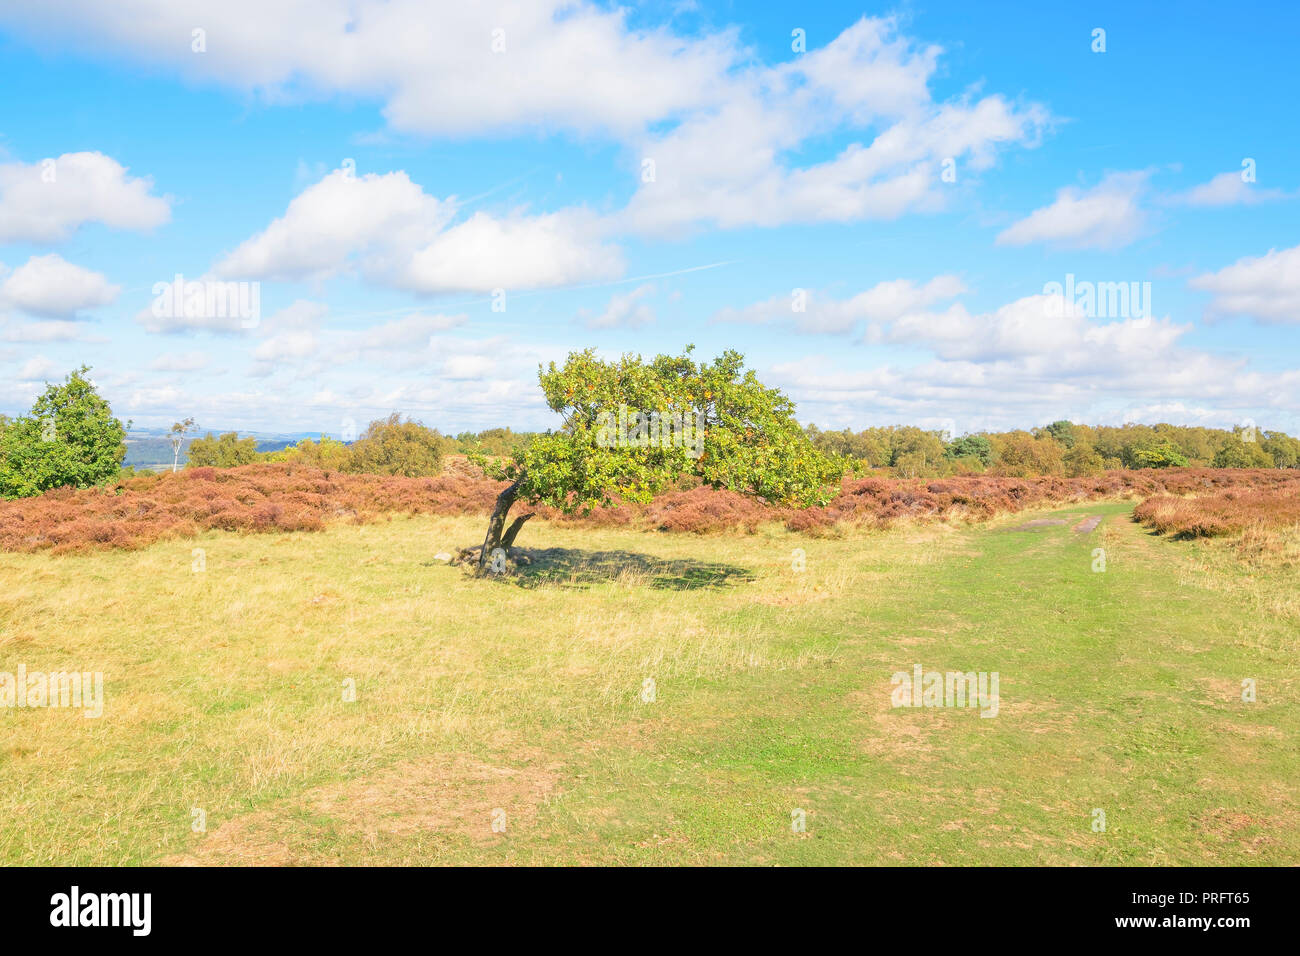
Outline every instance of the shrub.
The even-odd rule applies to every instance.
[[[106,548],[138,548],[163,539],[187,537],[215,528],[254,533],[320,530],[332,521],[374,521],[392,513],[466,515],[488,515],[504,485],[454,458],[444,473],[430,478],[345,473],[289,463],[261,463],[230,469],[201,467],[124,479],[111,488],[61,488],[28,498],[0,503],[0,549],[10,551],[54,550],[59,553]],[[1014,479],[980,475],[922,481],[873,477],[843,480],[834,498],[825,507],[781,508],[767,502],[686,480],[645,505],[619,501],[585,515],[566,515],[553,507],[535,506],[538,517],[579,525],[640,527],[677,532],[753,531],[764,523],[783,523],[791,530],[819,534],[835,526],[882,527],[898,521],[967,521],[1052,503],[1138,495],[1148,499],[1136,513],[1175,533],[1225,533],[1252,520],[1300,521],[1300,476],[1284,470],[1165,469],[1154,472],[1111,471],[1094,477]],[[1189,493],[1206,495],[1198,500],[1175,497]]]
[[[187,468],[205,467],[228,468],[252,463],[258,459],[255,439],[249,436],[241,440],[235,432],[224,433],[215,438],[210,431],[205,437],[192,440],[187,449]]]
[[[64,383],[49,385],[33,405],[30,415],[6,422],[0,433],[0,497],[11,498],[35,495],[47,490],[64,486],[86,487],[115,477],[125,456],[125,429],[86,376],[90,368],[83,366],[70,374]]]
[[[1182,498],[1165,495],[1154,496],[1142,502],[1134,511],[1135,518],[1158,532],[1186,537],[1210,537],[1241,533],[1251,529],[1279,528],[1300,525],[1300,478],[1292,478],[1276,483],[1271,487],[1233,488],[1198,497]]]
[[[436,431],[410,420],[403,422],[399,414],[395,413],[386,419],[373,421],[357,442],[350,446],[350,457],[345,469],[351,472],[416,477],[437,475],[441,471],[443,455],[455,445]]]

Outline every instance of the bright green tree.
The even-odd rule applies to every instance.
[[[1255,441],[1246,441],[1238,434],[1233,434],[1228,437],[1215,454],[1212,464],[1218,468],[1272,468],[1275,464],[1273,457]]]
[[[69,374],[63,384],[47,384],[45,392],[36,400],[29,415],[12,420],[0,433],[0,496],[7,498],[24,497],[62,486],[85,487],[116,477],[126,453],[124,427],[87,377],[90,367],[83,366]]]
[[[728,351],[710,362],[694,363],[689,345],[681,356],[660,355],[648,362],[632,354],[608,363],[596,357],[594,349],[571,353],[564,365],[539,369],[539,381],[548,406],[563,417],[562,429],[539,435],[509,459],[492,464],[478,458],[491,476],[512,482],[498,497],[480,556],[481,568],[499,547],[507,553],[529,513],[518,518],[507,530],[505,520],[515,501],[548,505],[571,513],[613,503],[615,498],[644,503],[683,475],[694,475],[707,486],[731,490],[775,502],[803,505],[826,502],[844,469],[814,448],[794,418],[795,406],[781,391],[763,386],[736,351]]]
[[[352,460],[350,445],[323,435],[318,443],[308,438],[278,451],[259,453],[260,460],[268,462],[284,462],[307,465],[329,471],[349,471]]]
[[[236,432],[223,433],[217,438],[210,431],[205,437],[192,439],[187,450],[187,467],[208,467],[229,468],[251,463],[259,459],[256,447],[256,439],[250,436],[240,440]]]
[[[915,426],[898,426],[890,434],[890,464],[901,477],[917,477],[934,472],[944,456],[945,450],[942,433],[924,430]]]
[[[1187,458],[1176,445],[1167,440],[1144,438],[1133,446],[1130,455],[1131,467],[1139,469],[1148,468],[1185,467],[1189,464]]]
[[[1281,468],[1295,468],[1300,466],[1300,441],[1281,432],[1271,431],[1262,434],[1261,448],[1271,457],[1275,466]]]

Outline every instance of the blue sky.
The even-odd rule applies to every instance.
[[[192,415],[205,427],[341,433],[396,410],[446,430],[554,425],[536,386],[536,365],[592,345],[605,354],[741,350],[764,379],[795,397],[803,420],[831,426],[913,423],[958,432],[1039,425],[1058,418],[1300,429],[1296,338],[1300,325],[1300,74],[1292,66],[1300,13],[1284,4],[1086,5],[911,3],[884,7],[657,3],[626,11],[590,3],[448,4],[354,0],[28,4],[0,1],[0,412],[24,412],[45,382],[85,362],[119,415],[156,427]],[[259,294],[257,316],[157,315],[154,289],[179,273],[192,283],[244,283]],[[1150,293],[1095,309],[1052,292],[1068,277]]]

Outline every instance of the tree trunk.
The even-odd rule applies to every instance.
[[[508,555],[517,535],[527,520],[534,516],[534,512],[518,516],[503,535],[500,545]]]
[[[504,525],[508,513],[516,498],[519,481],[515,481],[500,493],[490,519],[479,561],[480,570],[486,567],[494,550],[502,546]],[[518,521],[511,531],[510,541],[513,542],[514,535],[518,533],[518,528],[522,526],[522,521]]]

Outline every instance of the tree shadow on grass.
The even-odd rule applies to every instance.
[[[530,549],[516,547],[512,549],[510,570],[500,577],[525,588],[548,586],[584,588],[603,582],[623,580],[655,589],[680,591],[719,588],[752,581],[756,576],[749,569],[729,564],[688,559],[670,560],[624,550],[604,551],[560,548]]]

